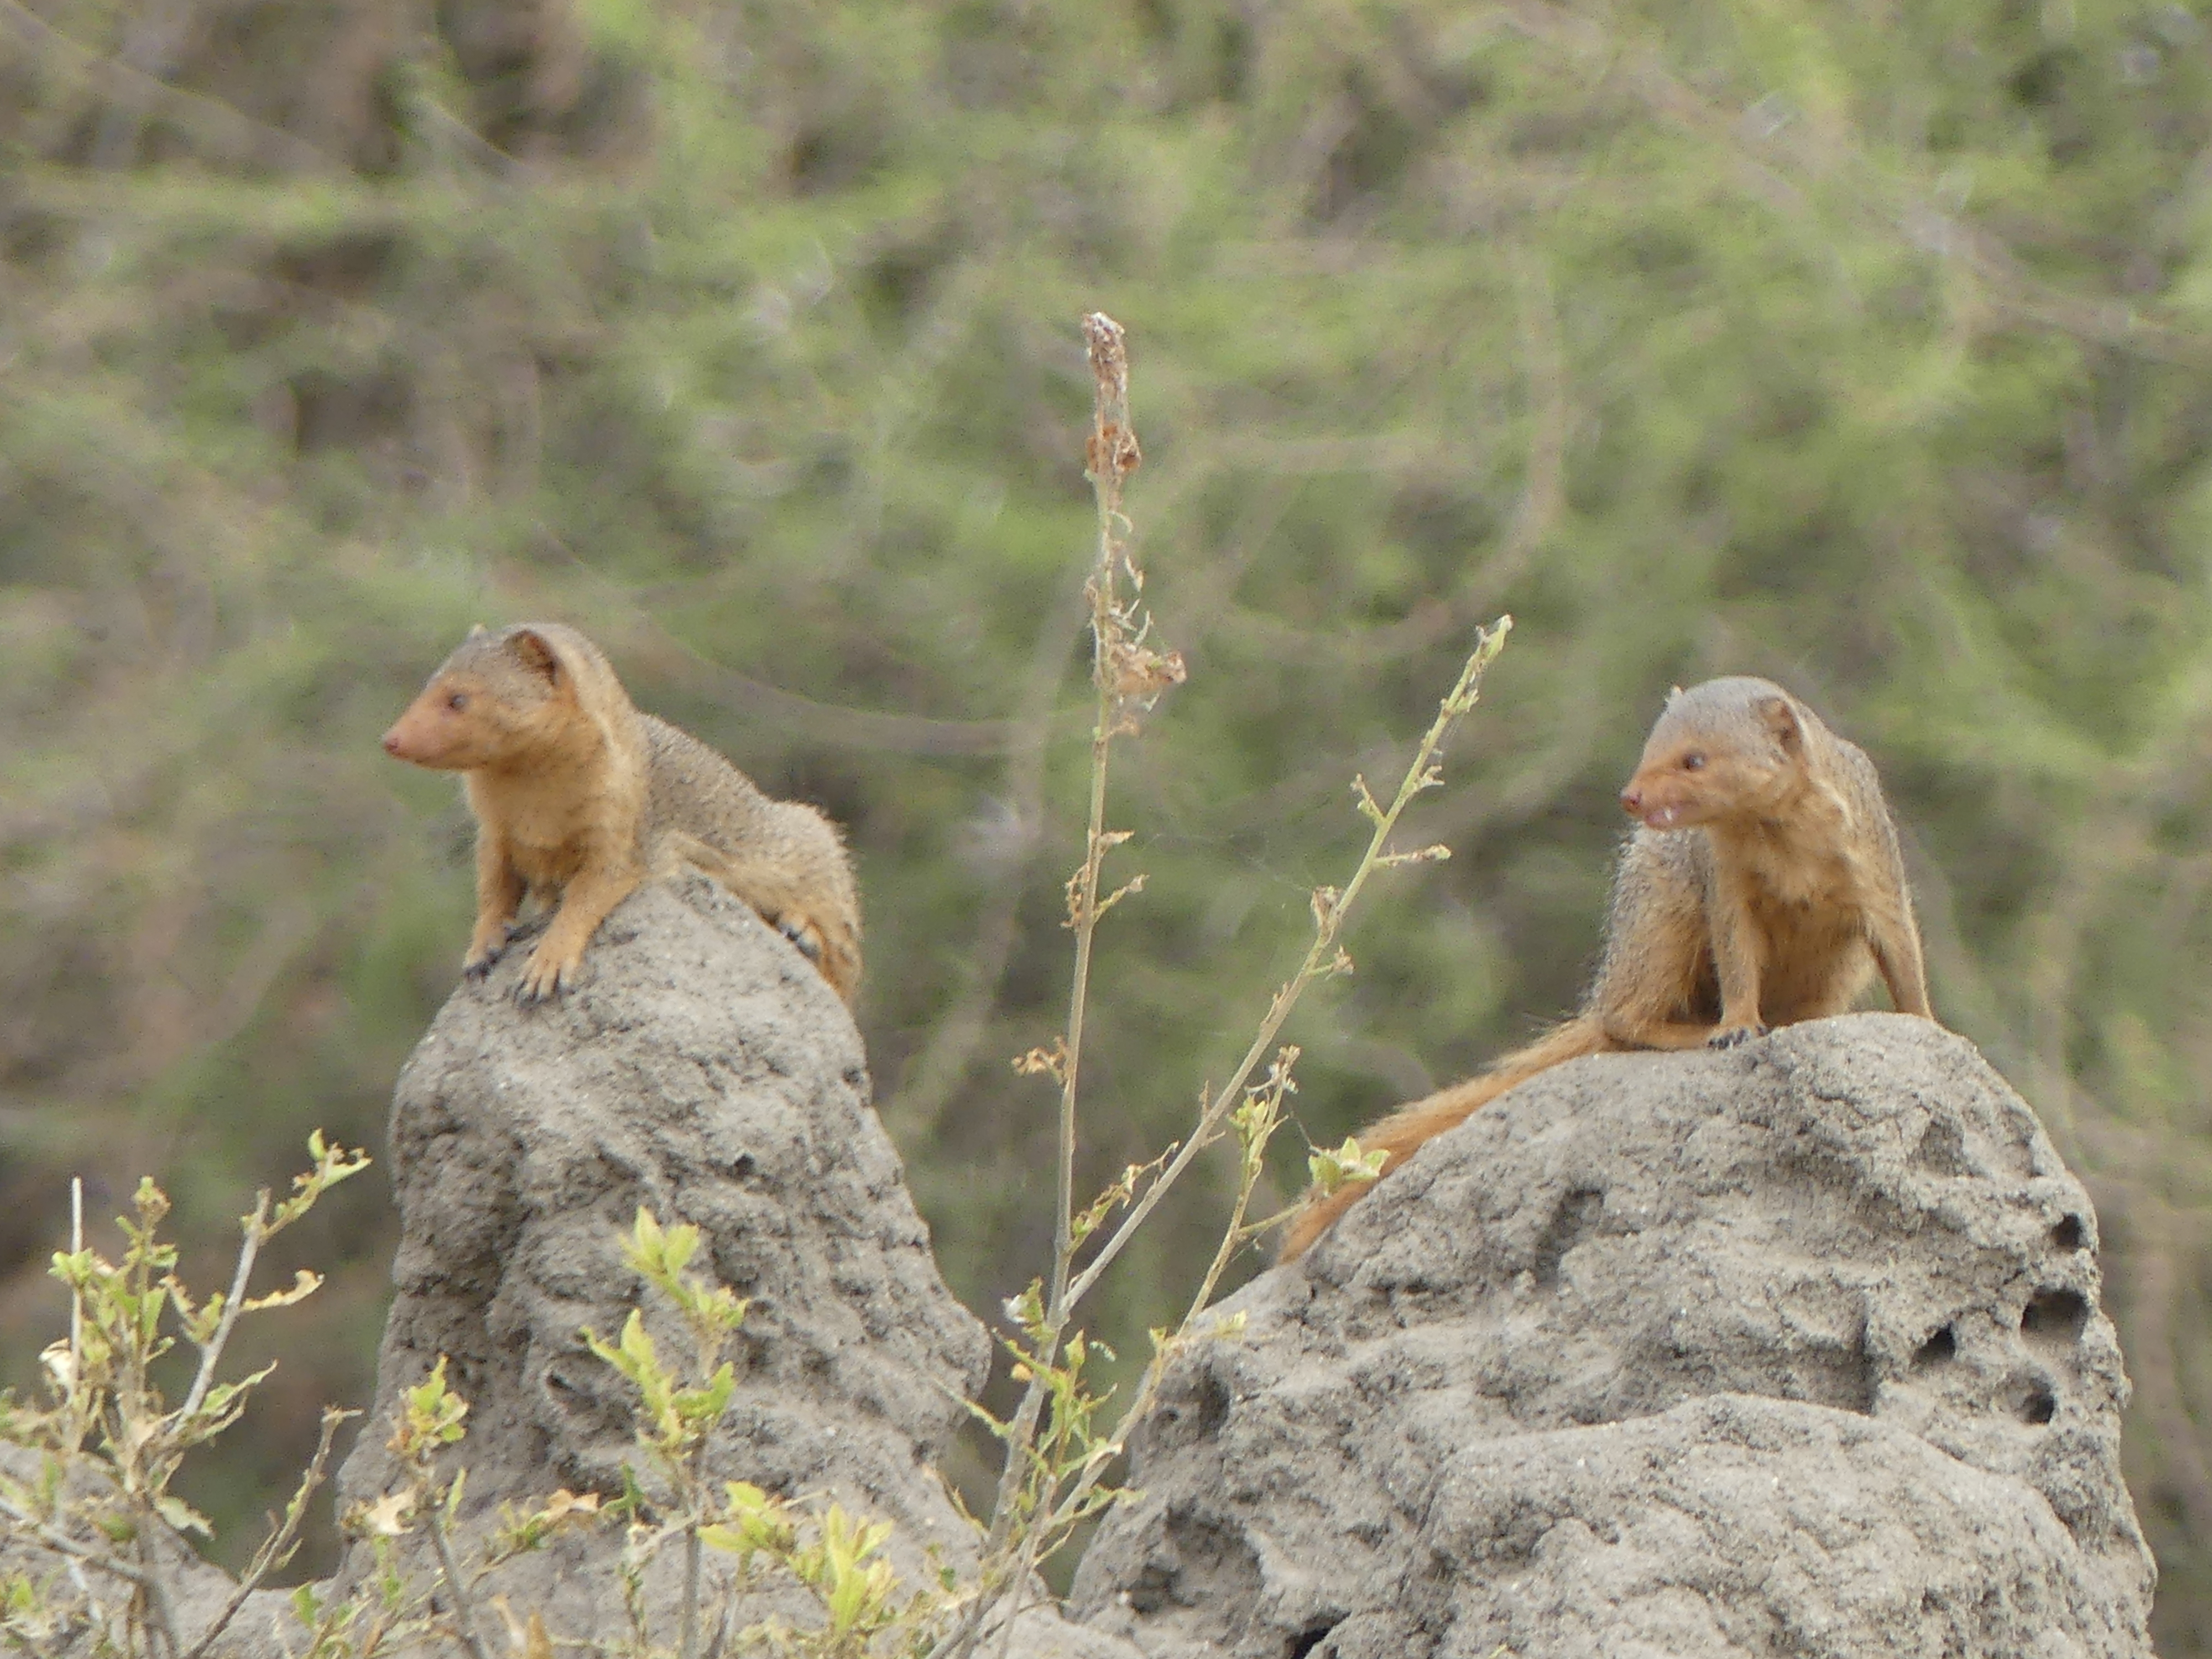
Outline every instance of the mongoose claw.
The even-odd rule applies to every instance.
[[[1768,1034],[1768,1029],[1764,1024],[1717,1030],[1708,1039],[1707,1047],[1723,1049],[1734,1048]]]
[[[508,943],[507,930],[502,927],[495,936],[487,938],[481,934],[474,940],[464,962],[464,976],[471,981],[483,981],[504,953]]]
[[[518,1006],[526,1007],[553,998],[576,983],[580,977],[580,958],[562,962],[548,961],[542,951],[533,953],[513,994]]]
[[[778,931],[810,960],[818,965],[822,962],[823,949],[821,936],[811,925],[788,917],[777,918],[775,925]]]

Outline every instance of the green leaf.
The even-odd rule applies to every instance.
[[[205,1517],[182,1499],[171,1494],[164,1493],[156,1498],[156,1510],[172,1528],[179,1533],[195,1533],[204,1536],[213,1536],[213,1528]]]

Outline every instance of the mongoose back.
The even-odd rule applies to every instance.
[[[465,773],[465,795],[477,823],[477,909],[464,971],[481,977],[504,949],[519,904],[531,892],[559,907],[526,966],[517,999],[537,1001],[578,981],[585,948],[602,919],[646,878],[689,861],[721,882],[795,943],[849,1005],[860,977],[859,901],[848,859],[837,830],[811,806],[768,798],[738,769],[685,732],[635,709],[605,658],[580,632],[558,624],[522,624],[494,635],[477,628],[447,660],[381,740],[388,754],[427,768]]]
[[[1578,1013],[1487,1072],[1402,1109],[1359,1136],[1364,1148],[1385,1152],[1385,1176],[1422,1145],[1529,1077],[1567,1060],[1603,1051],[1733,1046],[1778,1026],[1846,1012],[1878,970],[1899,1012],[1931,1018],[1921,949],[1896,833],[1871,762],[1786,691],[1765,679],[1727,677],[1672,694],[1620,801],[1639,824],[1626,842],[1616,872],[1600,965]],[[1374,1183],[1357,1181],[1310,1200],[1288,1226],[1279,1259],[1294,1260]]]

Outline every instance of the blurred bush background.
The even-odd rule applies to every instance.
[[[1427,0],[0,0],[0,1373],[21,1385],[63,1315],[45,1268],[79,1173],[104,1218],[151,1171],[177,1196],[192,1270],[213,1276],[253,1185],[284,1180],[313,1126],[377,1152],[394,1071],[455,977],[469,914],[468,822],[450,781],[386,761],[376,735],[471,623],[566,618],[607,647],[637,699],[848,824],[868,902],[867,1036],[880,1100],[957,1291],[984,1312],[1046,1263],[1051,1097],[1006,1059],[1060,1029],[1068,965],[1060,885],[1077,857],[1088,705],[1079,629],[1091,514],[1079,455],[1090,399],[1075,319],[1099,307],[1128,326],[1146,464],[1130,492],[1161,635],[1193,671],[1118,760],[1115,869],[1151,883],[1106,923],[1086,1069],[1092,1183],[1176,1137],[1304,945],[1309,887],[1341,878],[1362,836],[1347,781],[1393,776],[1483,620],[1510,608],[1520,626],[1407,841],[1446,840],[1452,861],[1393,872],[1349,939],[1359,969],[1300,1012],[1302,1127],[1317,1141],[1473,1067],[1570,1006],[1595,951],[1621,782],[1668,684],[1738,671],[1784,680],[1876,757],[1909,840],[1939,1008],[2025,1091],[2099,1199],[2108,1289],[2136,1384],[2128,1468],[2164,1571],[2157,1631],[2169,1655],[2212,1653],[2212,33],[2199,9],[2088,0],[1623,0],[1611,6]],[[392,1238],[387,1188],[365,1179],[337,1194],[292,1255],[330,1269],[248,1433],[195,1486],[235,1553],[312,1442],[319,1404],[365,1402]],[[1189,1290],[1223,1201],[1224,1158],[1117,1272],[1101,1327],[1131,1360]]]

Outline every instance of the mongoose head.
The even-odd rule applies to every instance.
[[[520,625],[495,635],[476,628],[384,735],[381,746],[392,757],[435,770],[466,771],[530,763],[575,740],[580,723],[577,719],[580,673],[592,673],[593,665],[578,655],[575,646],[591,648],[570,630],[547,625]]]
[[[1638,767],[1620,796],[1623,809],[1655,831],[1681,829],[1771,811],[1797,787],[1803,777],[1808,713],[1783,689],[1764,679],[1732,676],[1674,692],[1648,738]]]

